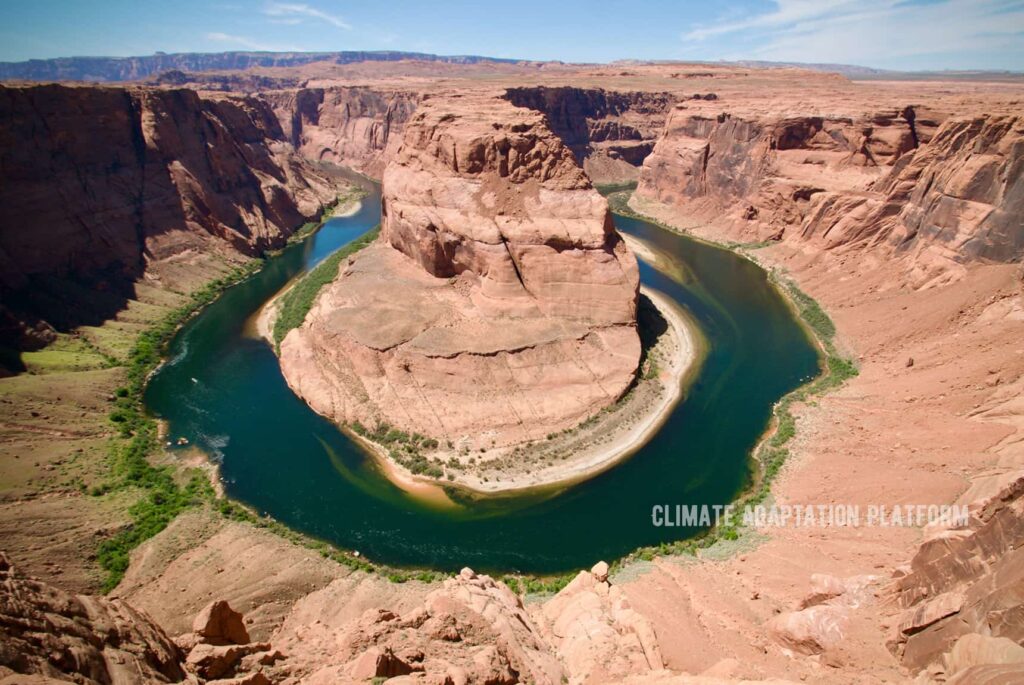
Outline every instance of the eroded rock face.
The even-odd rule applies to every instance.
[[[651,201],[674,208],[680,216],[696,220],[714,219],[726,232],[746,240],[780,239],[811,244],[817,249],[875,248],[910,258],[913,285],[921,286],[959,276],[963,262],[979,259],[1012,262],[1024,257],[1024,224],[1021,219],[1024,194],[1024,122],[1012,114],[953,118],[913,106],[845,117],[793,116],[791,111],[730,113],[725,105],[680,106],[670,114],[665,132],[643,166],[636,202]]]
[[[657,138],[664,126],[667,115],[677,97],[668,92],[632,92],[608,91],[598,88],[554,87],[509,87],[505,97],[514,104],[544,113],[551,128],[572,151],[594,183],[613,183],[634,181],[638,178],[640,165],[653,149]]]
[[[386,607],[372,608],[338,625],[329,620],[286,624],[274,639],[290,656],[279,671],[292,679],[285,682],[321,683],[362,682],[374,679],[411,677],[409,682],[509,685],[528,682],[543,685],[619,682],[630,674],[657,672],[663,667],[658,639],[649,623],[631,608],[622,590],[591,572],[582,571],[574,581],[547,602],[527,605],[503,583],[466,568],[402,610]],[[324,598],[313,594],[302,602],[322,606]],[[298,605],[294,614],[302,616],[304,609]]]
[[[355,168],[373,177],[379,177],[401,141],[402,130],[415,108],[420,96],[418,92],[364,87],[331,87],[327,88],[304,88],[293,91],[268,92],[263,95],[272,105],[280,121],[285,134],[297,150],[307,158],[332,162]]]
[[[776,232],[802,220],[808,204],[815,195],[832,191],[863,190],[897,161],[931,138],[936,128],[935,114],[917,114],[913,108],[849,117],[795,116],[791,110],[774,111],[770,108],[731,114],[728,105],[680,105],[670,113],[664,132],[651,156],[646,160],[637,191],[638,196],[689,209],[700,215],[727,212],[727,218],[743,228]]]
[[[405,129],[404,144],[384,174],[382,239],[342,267],[339,278],[324,290],[301,328],[291,332],[281,345],[282,368],[290,386],[317,411],[342,423],[359,422],[370,427],[380,422],[471,447],[513,444],[571,427],[618,399],[633,380],[641,351],[635,323],[639,273],[635,258],[615,230],[605,200],[593,189],[567,147],[548,129],[540,113],[515,107],[497,97],[427,99]]]
[[[964,636],[976,633],[1020,643],[1024,638],[1024,552],[1018,543],[1024,536],[1024,474],[1019,473],[1000,489],[971,503],[972,517],[968,527],[937,531],[920,546],[908,569],[899,571],[895,583],[895,597],[903,611],[889,644],[890,648],[912,672],[945,660],[958,669],[965,668],[972,663],[992,663],[979,655],[992,651],[987,644],[982,648]]]
[[[337,195],[340,185],[293,152],[267,103],[244,97],[204,97],[190,90],[48,86],[0,87],[0,162],[5,178],[0,188],[0,291],[7,308],[63,326],[102,320],[118,310],[134,283],[151,264],[187,253],[255,254],[283,243],[287,236]]]
[[[3,682],[28,682],[17,678],[29,675],[61,682],[69,681],[87,683],[178,682],[184,679],[183,657],[178,648],[149,617],[121,601],[66,593],[50,585],[18,576],[5,556],[0,553],[0,679],[12,672],[23,675]]]
[[[657,637],[651,624],[643,615],[634,610],[622,588],[608,582],[608,565],[602,561],[589,572],[582,571],[557,595],[535,609],[533,615],[542,633],[560,656],[568,671],[570,683],[617,682],[629,675],[661,670],[664,665]]]
[[[465,568],[461,573],[427,595],[422,604],[402,613],[386,609],[371,609],[336,630],[307,627],[302,633],[284,637],[282,643],[286,650],[298,654],[291,675],[306,683],[364,682],[374,678],[389,678],[413,674],[430,682],[511,684],[521,682],[556,684],[562,682],[564,672],[556,656],[540,635],[519,598],[500,582]]]

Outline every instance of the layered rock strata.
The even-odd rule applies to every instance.
[[[283,131],[296,149],[306,158],[337,163],[357,169],[372,177],[379,178],[401,141],[402,128],[411,116],[420,97],[419,92],[385,88],[357,87],[328,87],[266,92],[262,95],[272,106],[280,121]]]
[[[962,275],[960,264],[977,258],[1011,263],[1024,256],[1024,184],[1021,161],[1024,150],[1024,119],[1011,115],[951,117],[914,106],[847,116],[795,116],[790,112],[730,112],[726,103],[685,104],[674,109],[652,154],[645,161],[634,203],[640,208],[651,202],[671,208],[678,217],[694,222],[713,219],[720,229],[741,240],[783,239],[810,244],[820,250],[881,247],[891,253],[912,256],[915,285]]]
[[[338,279],[323,291],[301,327],[291,332],[281,344],[281,365],[290,386],[317,411],[341,423],[359,422],[369,428],[380,422],[470,448],[510,445],[571,427],[616,401],[633,382],[641,351],[636,325],[638,274],[636,259],[615,230],[605,201],[593,188],[568,149],[546,125],[543,116],[493,97],[426,99],[406,127],[403,144],[384,174],[381,239],[342,267]]]
[[[909,564],[897,571],[893,587],[898,604],[903,610],[889,643],[890,648],[912,672],[945,659],[949,676],[969,665],[966,652],[980,651],[967,646],[983,637],[1019,644],[1024,639],[1024,554],[1019,542],[1024,538],[1024,473],[1018,472],[1004,479],[1001,487],[989,485],[989,492],[970,503],[971,519],[965,526],[935,530],[920,547]],[[1017,654],[1017,676],[1024,676],[1024,657]]]
[[[5,178],[0,190],[0,290],[6,307],[31,320],[42,318],[61,327],[102,320],[120,309],[135,282],[152,264],[184,254],[256,255],[262,250],[282,245],[289,234],[336,196],[341,183],[294,153],[267,102],[245,97],[204,97],[190,90],[48,86],[0,87],[0,163]]]
[[[515,105],[530,108],[544,113],[551,128],[572,151],[594,183],[617,183],[634,181],[638,178],[643,161],[652,152],[656,140],[663,128],[668,112],[678,97],[668,92],[607,91],[599,88],[555,87],[536,86],[509,88],[505,97]]]
[[[4,554],[0,554],[0,681],[6,683],[29,682],[24,676],[33,675],[42,679],[34,682],[116,683],[145,682],[152,683],[179,682],[185,678],[182,653],[161,628],[145,614],[120,601],[83,595],[73,595],[41,582],[18,575]]]

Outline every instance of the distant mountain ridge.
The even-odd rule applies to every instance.
[[[495,63],[516,63],[520,60],[467,55],[443,56],[425,53],[391,51],[285,52],[233,51],[218,53],[158,53],[146,56],[124,57],[73,57],[46,59],[35,59],[22,62],[0,62],[0,80],[61,81],[89,81],[110,82],[139,80],[169,70],[177,70],[186,72],[264,67],[297,66],[327,60],[340,64],[368,61],[395,61],[411,59],[456,64]]]
[[[11,62],[0,62],[0,80],[121,82],[141,80],[167,72],[181,72],[185,73],[224,70],[243,70],[255,67],[290,67],[325,61],[343,64],[372,61],[416,60],[449,64],[506,64],[529,63],[533,60],[467,55],[439,55],[428,53],[393,51],[270,52],[264,51],[230,51],[215,53],[157,53],[145,56],[117,57],[68,57]],[[725,61],[698,61],[684,63],[743,67],[757,69],[798,68],[840,74],[852,80],[967,80],[1018,81],[1024,78],[1024,72],[975,70],[917,71],[887,70],[848,64],[781,62],[753,60]],[[676,60],[646,60],[624,59],[611,62],[619,65],[676,63]]]
[[[799,68],[817,71],[838,73],[852,80],[968,80],[1000,79],[1018,80],[1024,76],[1021,71],[968,69],[958,70],[933,70],[911,71],[882,69],[849,64],[827,63],[778,62],[758,60],[742,60],[724,63],[733,66],[757,68]]]

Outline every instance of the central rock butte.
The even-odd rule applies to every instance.
[[[462,450],[512,446],[569,429],[617,401],[633,383],[642,352],[636,324],[639,277],[636,259],[614,228],[606,201],[594,188],[563,141],[550,130],[542,114],[487,95],[425,98],[405,128],[403,143],[383,175],[382,237],[342,266],[337,279],[324,289],[300,328],[291,331],[281,344],[281,367],[290,386],[318,412],[342,424],[360,424],[369,428],[384,423],[409,433],[419,433]]]

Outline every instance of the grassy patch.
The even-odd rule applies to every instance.
[[[175,309],[139,335],[126,360],[126,384],[116,390],[114,406],[108,418],[118,429],[119,435],[110,442],[109,455],[112,475],[109,482],[93,488],[90,494],[100,497],[110,492],[134,488],[143,490],[143,496],[128,510],[132,520],[126,527],[100,544],[97,557],[99,564],[107,574],[101,587],[104,592],[112,590],[119,583],[127,569],[131,550],[166,527],[174,517],[190,506],[212,498],[213,490],[203,474],[195,470],[187,472],[185,485],[178,484],[172,467],[151,465],[148,457],[158,449],[157,424],[143,409],[142,396],[146,378],[161,361],[163,349],[179,326],[197,311],[210,302],[225,288],[242,280],[258,270],[261,262],[255,259],[193,293],[187,303]]]
[[[638,181],[625,181],[617,183],[595,184],[595,189],[601,194],[607,197],[617,193],[625,193],[627,198],[637,187]]]
[[[612,192],[606,195],[610,211],[620,215],[630,217],[655,223],[650,219],[639,214],[632,210],[628,205],[629,200],[633,192],[630,188]],[[666,226],[666,230],[672,230]]]
[[[21,359],[26,371],[32,374],[42,374],[83,371],[106,368],[117,365],[117,360],[99,350],[85,336],[61,333],[56,340],[41,350],[21,353]]]
[[[278,347],[288,332],[301,325],[322,288],[336,277],[341,261],[365,247],[378,237],[380,230],[378,226],[330,255],[287,291],[278,301],[278,315],[274,325],[273,336],[275,344]]]
[[[576,577],[577,573],[569,573],[550,577],[543,577],[516,575],[503,575],[499,580],[504,583],[511,589],[518,594],[544,595],[555,594],[563,589]]]

